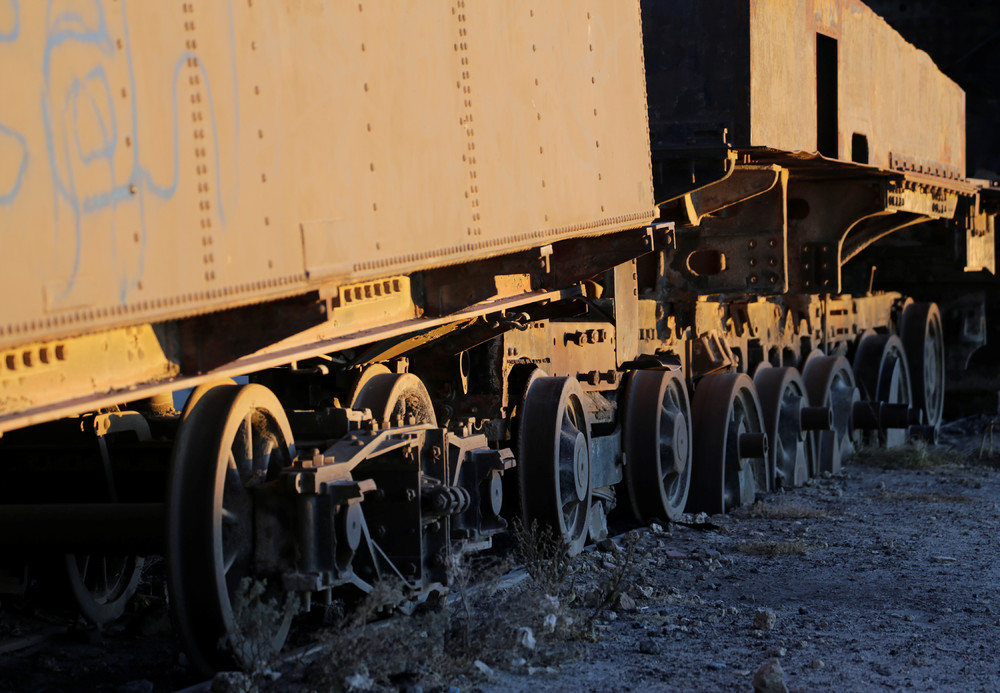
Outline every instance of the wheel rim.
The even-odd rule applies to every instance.
[[[525,526],[537,522],[548,527],[566,542],[568,553],[577,554],[585,543],[588,527],[588,518],[592,497],[589,446],[589,427],[585,415],[582,389],[576,379],[545,377],[532,380],[525,397],[519,435],[520,463],[518,467]]]
[[[762,409],[763,418],[770,446],[768,481],[772,483],[767,490],[773,490],[776,486],[790,487],[803,485],[809,476],[809,470],[815,466],[815,447],[807,431],[803,430],[801,419],[803,407],[807,404],[804,383],[796,368],[765,368],[758,371],[754,379]]]
[[[938,306],[933,303],[913,303],[905,308],[901,322],[900,335],[905,350],[913,392],[913,404],[924,410],[927,424],[936,428],[942,421],[945,387],[945,358],[942,322]]]
[[[746,374],[718,374],[704,377],[698,384],[692,404],[694,438],[692,473],[688,509],[696,512],[721,513],[753,502],[758,488],[764,488],[767,471],[767,440],[757,394],[752,381]]]
[[[290,626],[292,611],[284,607],[276,579],[272,579],[261,599],[271,604],[281,615],[277,623],[264,623],[259,633],[243,626],[234,615],[234,602],[249,580],[266,581],[269,576],[255,574],[254,564],[252,488],[264,482],[270,474],[289,464],[294,454],[290,427],[279,402],[269,390],[259,385],[221,385],[203,394],[182,426],[173,450],[168,498],[168,580],[178,634],[194,665],[205,673],[236,667],[244,668],[280,650]]]
[[[691,469],[691,429],[690,406],[684,381],[678,373],[671,371],[637,371],[631,376],[626,397],[625,426],[624,434],[626,458],[625,473],[628,495],[634,517],[641,522],[651,518],[664,518],[676,521],[684,510],[690,489]]]
[[[812,434],[816,451],[814,466],[810,470],[810,476],[817,476],[820,471],[839,472],[845,459],[853,453],[857,436],[854,432],[851,424],[852,410],[855,402],[860,398],[852,369],[847,359],[841,356],[816,356],[808,360],[802,374],[810,406],[830,407],[832,423],[830,431],[817,431]]]
[[[132,555],[69,554],[63,556],[63,567],[70,593],[80,614],[89,621],[100,627],[115,621],[123,614],[129,601],[137,590],[145,559]],[[111,473],[107,439],[126,432],[140,441],[147,441],[152,438],[146,419],[136,412],[123,412],[112,420],[104,437],[99,444],[107,465],[106,470],[113,500],[117,500],[117,492]]]

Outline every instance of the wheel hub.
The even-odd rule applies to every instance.
[[[671,439],[672,443],[671,448],[671,460],[672,464],[671,468],[665,471],[675,474],[682,474],[687,463],[688,457],[689,442],[688,435],[688,424],[686,419],[683,414],[679,413],[673,417],[673,421]]]
[[[574,449],[574,459],[573,468],[575,489],[577,500],[582,502],[586,498],[588,485],[589,455],[586,438],[582,432],[578,432],[575,440]]]

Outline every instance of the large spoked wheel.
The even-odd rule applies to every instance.
[[[88,621],[102,628],[122,616],[130,599],[137,591],[145,559],[136,555],[76,554],[67,554],[62,557],[65,584],[80,614]],[[111,474],[110,459],[108,455],[107,438],[127,433],[140,441],[147,441],[151,439],[150,429],[145,419],[137,412],[122,412],[118,417],[113,419],[105,436],[99,443],[108,465],[106,469],[112,497],[116,497],[115,481]]]
[[[905,351],[901,340],[895,335],[869,334],[862,339],[854,359],[854,371],[864,399],[893,407],[898,411],[908,409],[913,403],[913,393]],[[873,441],[890,448],[902,445],[907,441],[908,434],[907,429],[911,422],[906,414],[901,414],[902,420],[895,422],[882,420]]]
[[[830,429],[817,431],[815,439],[818,465],[810,469],[810,476],[816,476],[822,471],[836,473],[840,471],[844,460],[854,452],[856,436],[852,426],[853,405],[860,398],[851,366],[844,356],[827,356],[817,355],[808,359],[802,374],[810,405],[816,407],[826,407],[830,409],[831,419]]]
[[[753,379],[761,404],[765,428],[769,442],[769,491],[779,486],[785,488],[802,485],[809,477],[810,470],[816,467],[816,449],[809,432],[810,424],[809,417],[817,412],[809,407],[803,380],[795,368],[769,368],[759,369]],[[824,410],[828,420],[830,411]]]
[[[143,558],[132,555],[111,555],[67,554],[63,557],[66,579],[71,595],[81,615],[96,626],[103,626],[116,620],[123,614],[129,600],[137,590],[144,562]]]
[[[722,513],[753,502],[758,489],[766,489],[768,443],[756,390],[748,375],[727,373],[705,376],[697,385],[692,402],[693,424],[693,460],[691,486],[688,507],[692,512]]]
[[[691,425],[689,400],[683,378],[675,371],[636,371],[629,380],[625,403],[624,445],[626,454],[625,475],[629,498],[634,518],[640,522],[652,518],[665,518],[675,522],[684,511],[689,492],[691,475]]]
[[[938,306],[933,303],[912,303],[904,309],[899,332],[906,355],[913,392],[913,405],[924,410],[926,425],[937,428],[942,420],[945,389],[945,355],[942,322]]]
[[[360,389],[352,405],[353,409],[370,409],[375,419],[384,425],[402,425],[428,423],[436,426],[436,417],[431,399],[422,381],[414,374],[379,373],[371,376]]]
[[[254,562],[253,488],[265,482],[269,476],[289,464],[294,454],[290,425],[276,397],[262,385],[220,385],[202,394],[181,427],[173,451],[168,491],[167,526],[168,585],[172,602],[176,630],[194,666],[204,673],[237,668],[249,668],[279,651],[288,633],[293,613],[275,577],[255,573]],[[238,595],[263,589],[260,602],[279,615],[270,623],[247,625],[236,610]]]
[[[520,423],[519,446],[520,457],[518,469],[525,527],[535,522],[548,527],[565,542],[569,553],[576,554],[582,549],[587,537],[589,513],[592,499],[591,470],[589,447],[589,426],[586,419],[581,385],[573,378],[542,377],[532,380],[525,395]]]

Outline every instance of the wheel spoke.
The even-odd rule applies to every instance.
[[[108,563],[107,558],[101,557],[98,561],[98,569],[97,579],[94,590],[97,594],[106,595],[108,590]]]
[[[224,507],[221,511],[221,515],[223,523],[229,525],[238,524],[240,521],[240,517],[235,513]]]
[[[235,562],[238,556],[238,551],[233,550],[224,557],[223,568],[223,574],[228,574]]]

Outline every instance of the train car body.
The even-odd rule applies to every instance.
[[[300,323],[340,322],[342,334],[416,316],[406,274],[547,245],[560,240],[642,226],[655,218],[649,172],[638,10],[609,1],[575,12],[517,5],[469,8],[455,3],[156,3],[58,2],[13,5],[0,49],[7,97],[0,121],[3,162],[0,196],[8,247],[0,274],[6,296],[0,321],[5,419],[58,402],[186,375],[171,327],[189,316],[319,292],[342,305],[379,297],[366,320],[325,314],[318,300],[301,309]],[[262,340],[247,335],[250,351],[295,332],[294,323]],[[108,335],[97,344],[68,345],[62,340],[96,332]],[[93,382],[78,382],[74,373],[96,374]]]
[[[945,383],[986,341],[984,297],[995,267],[996,190],[965,177],[964,93],[858,0],[698,0],[588,3],[330,2],[129,3],[92,1],[10,4],[0,16],[0,60],[9,97],[0,108],[0,218],[8,251],[0,259],[0,467],[0,522],[10,576],[47,552],[67,552],[63,568],[84,613],[97,622],[115,617],[134,589],[143,553],[163,552],[177,632],[197,669],[248,666],[237,601],[253,588],[276,605],[371,591],[377,580],[396,579],[414,599],[449,582],[453,556],[490,549],[512,519],[544,524],[572,551],[607,535],[609,517],[675,520],[685,511],[721,513],[840,466],[859,441],[890,446],[934,436],[943,416]],[[295,610],[282,608],[273,629],[252,643],[259,653],[282,645]],[[116,579],[92,586],[83,566],[98,563]],[[194,387],[178,412],[171,393]]]
[[[817,152],[828,158],[873,165],[884,169],[909,170],[954,179],[965,178],[965,96],[961,89],[935,66],[927,54],[900,39],[899,35],[861,2],[804,2],[792,4],[778,0],[753,3],[715,1],[703,2],[653,3],[646,17],[647,26],[656,25],[656,44],[670,49],[646,54],[653,122],[726,128],[730,144],[740,149],[763,147],[785,152]],[[935,99],[922,98],[929,91]]]

